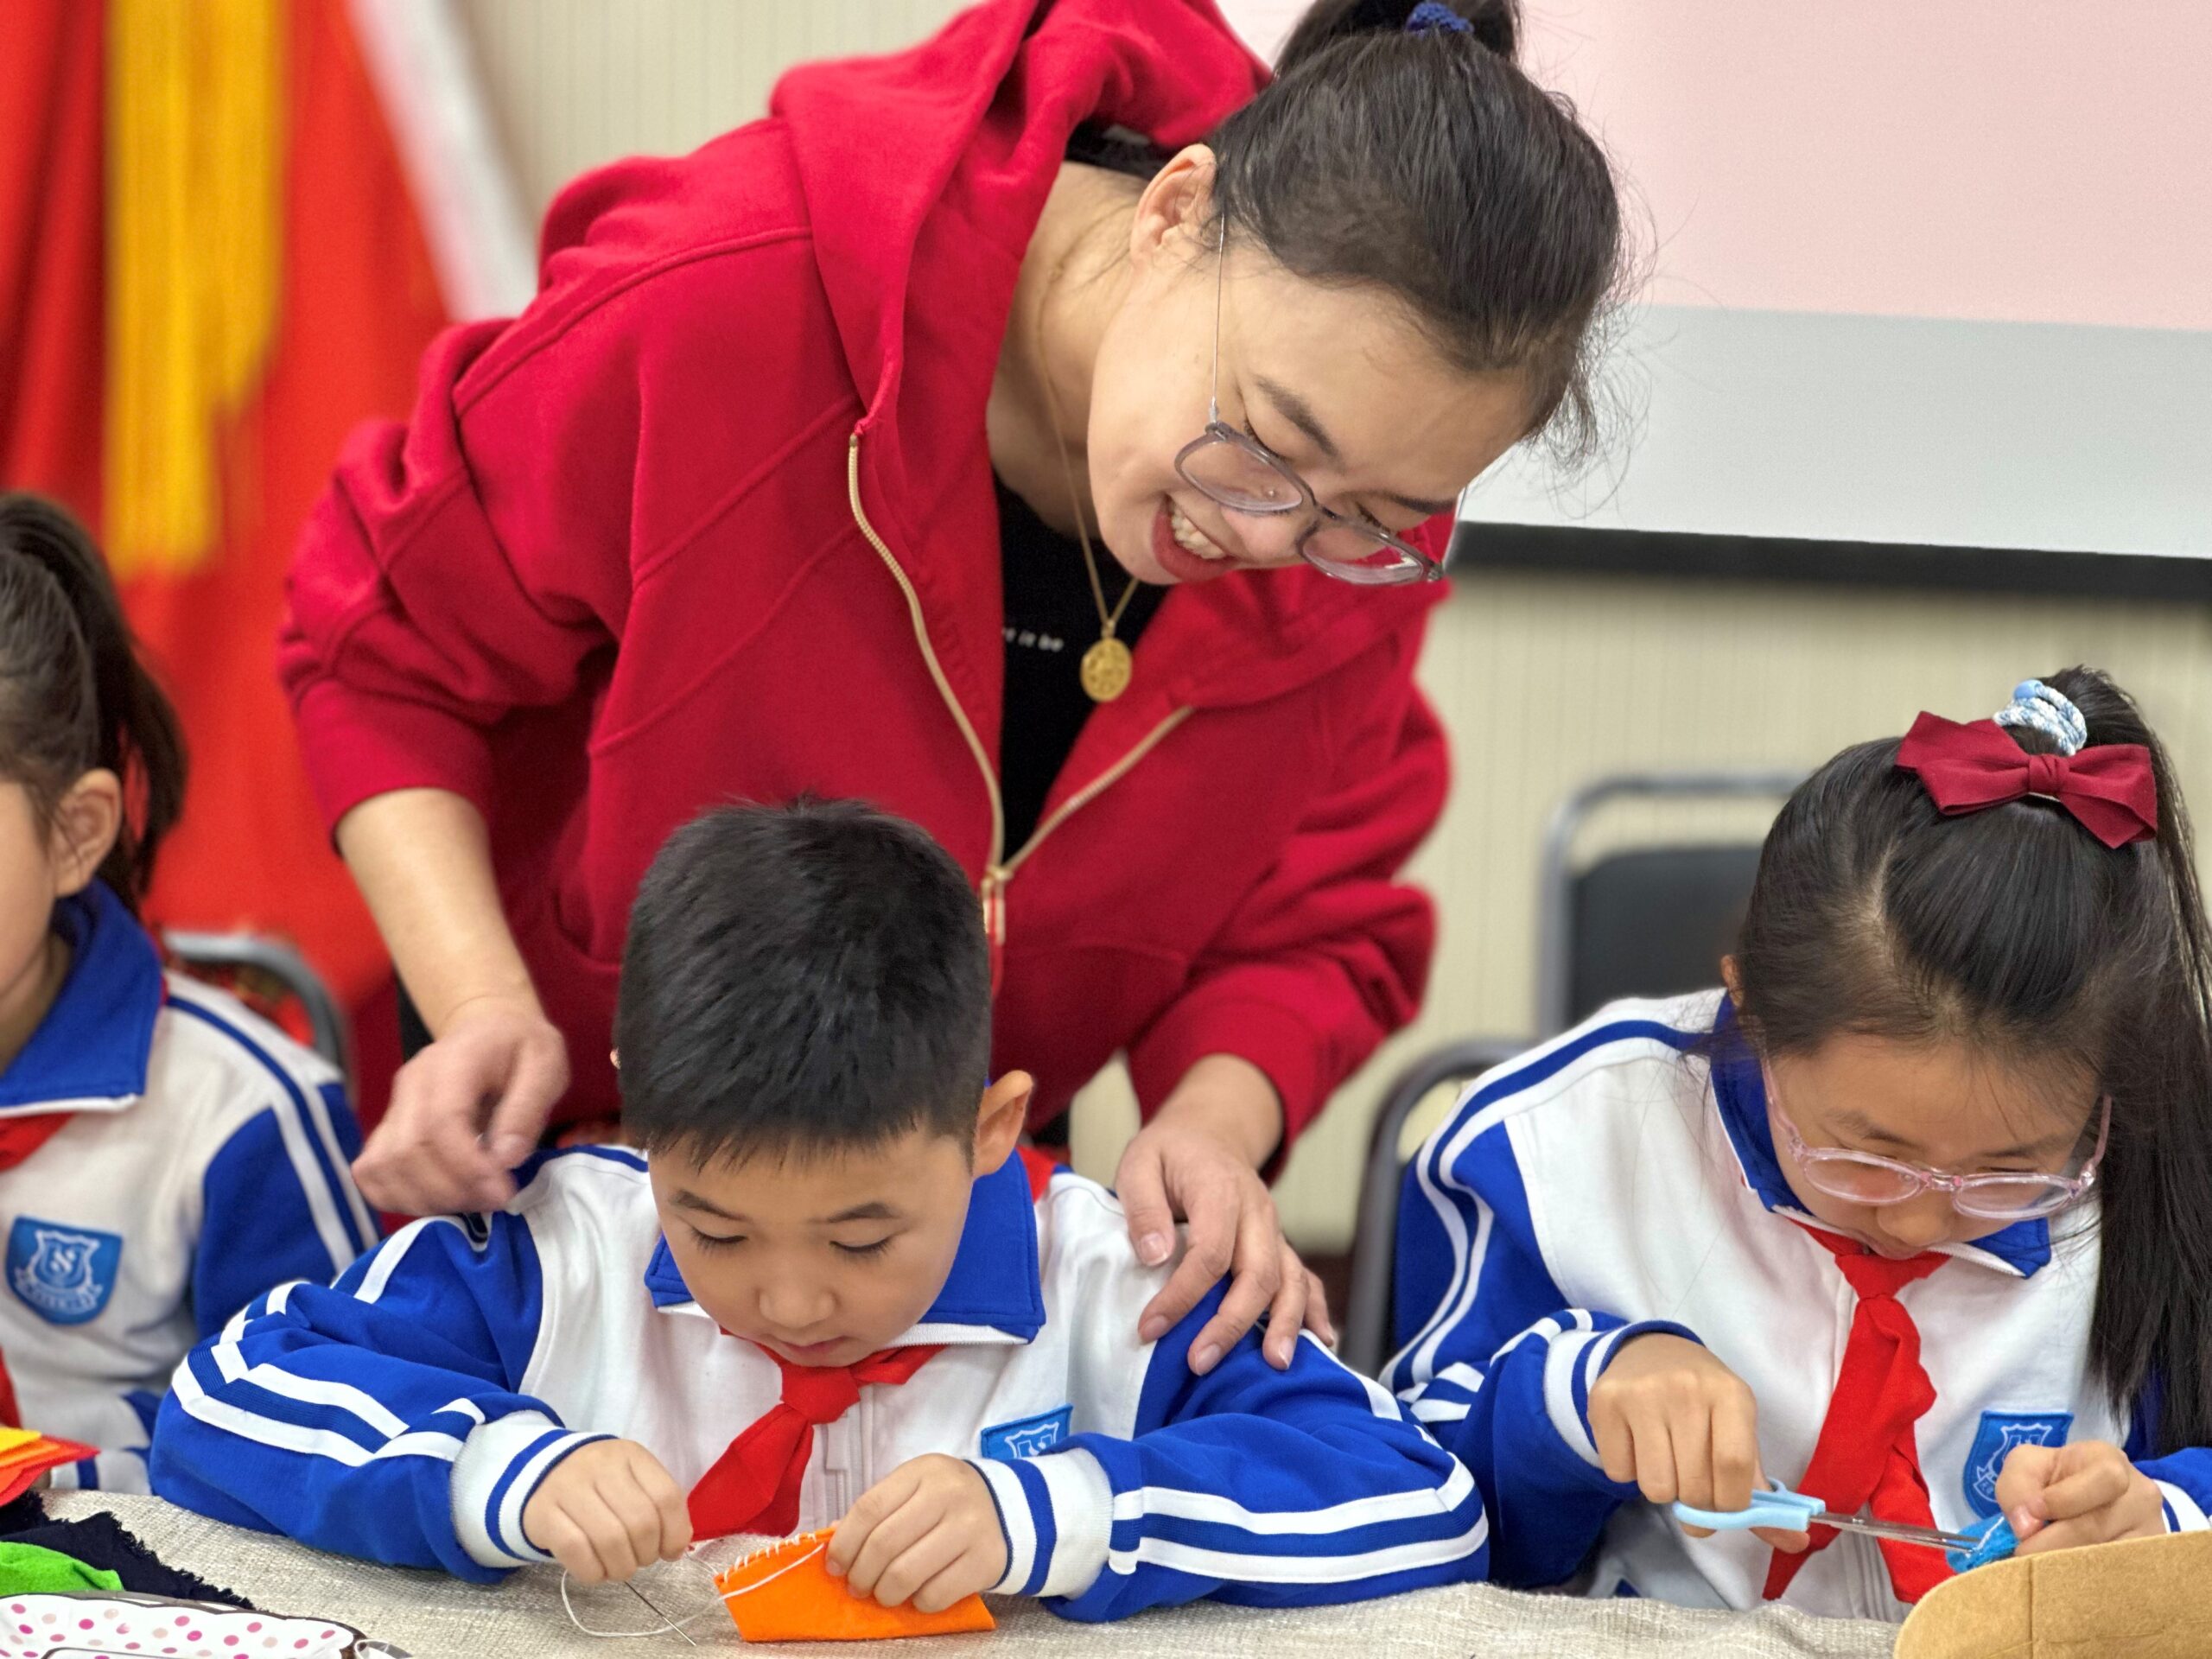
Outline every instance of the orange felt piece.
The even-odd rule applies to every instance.
[[[748,1558],[715,1576],[715,1582],[741,1637],[748,1643],[858,1640],[990,1630],[995,1622],[980,1596],[971,1594],[942,1612],[925,1613],[907,1606],[887,1607],[856,1597],[827,1571],[827,1548],[833,1529],[800,1535]]]
[[[98,1449],[78,1443],[41,1437],[38,1440],[0,1456],[0,1503],[9,1503],[29,1490],[40,1476],[54,1468],[95,1456]]]

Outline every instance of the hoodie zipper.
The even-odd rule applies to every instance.
[[[953,718],[982,777],[989,805],[991,827],[988,858],[978,893],[991,950],[993,988],[996,992],[1007,931],[1005,894],[1007,887],[1022,865],[1065,821],[1118,781],[1193,712],[1188,706],[1172,710],[1116,763],[1048,814],[1022,846],[1009,857],[1006,855],[1003,801],[996,772],[976,730],[950,683],[934,649],[916,588],[892,551],[872,524],[862,505],[858,478],[861,432],[856,429],[849,440],[848,483],[850,510],[855,524],[893,576],[906,600],[917,643],[939,696]]]

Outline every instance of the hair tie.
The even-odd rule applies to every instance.
[[[1440,29],[1452,33],[1472,33],[1472,24],[1451,7],[1436,0],[1421,0],[1408,15],[1403,29],[1408,33],[1421,33]]]
[[[2023,680],[2013,690],[2012,703],[1992,716],[1999,727],[2027,727],[2044,734],[2058,745],[2060,754],[2071,757],[2084,748],[2088,734],[2085,717],[2069,698],[2037,679]]]

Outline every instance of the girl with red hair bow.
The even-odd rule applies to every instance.
[[[1725,992],[1605,1008],[1579,1030],[1479,1082],[1411,1166],[1399,1243],[1404,1347],[1384,1376],[1475,1476],[1492,1516],[1494,1578],[1744,1607],[1781,1598],[1812,1612],[1894,1618],[1951,1572],[1938,1549],[1833,1530],[1702,1533],[1665,1506],[1741,1511],[1770,1479],[1821,1500],[1828,1512],[1958,1533],[2004,1516],[2026,1554],[2206,1525],[2212,1502],[2212,1057],[2208,931],[2181,803],[2163,751],[2130,698],[2101,673],[2076,668],[2021,684],[1996,716],[1963,724],[1923,712],[1906,735],[1847,748],[1796,790],[1769,834]]]

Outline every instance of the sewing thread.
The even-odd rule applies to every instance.
[[[730,1592],[722,1592],[715,1581],[719,1574],[694,1552],[687,1551],[680,1564],[693,1566],[706,1573],[716,1596],[714,1603],[683,1618],[641,1630],[609,1630],[585,1625],[574,1609],[570,1596],[571,1576],[563,1569],[561,1591],[564,1611],[579,1632],[601,1638],[626,1639],[683,1632],[685,1627],[726,1607],[728,1603],[766,1586],[821,1554],[828,1547],[826,1540],[755,1582]],[[753,1549],[720,1571],[727,1573],[785,1546],[790,1541],[780,1541]]]

